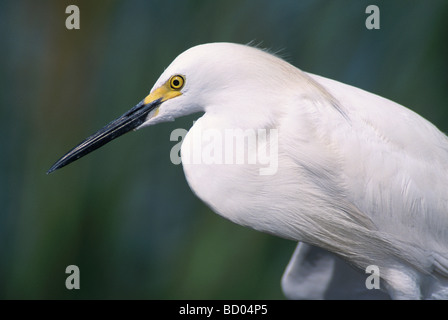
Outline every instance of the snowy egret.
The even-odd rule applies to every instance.
[[[68,164],[127,132],[197,112],[204,112],[185,137],[181,149],[182,159],[194,157],[200,147],[210,148],[210,140],[200,139],[198,144],[194,139],[208,129],[221,133],[229,129],[238,129],[237,138],[249,130],[266,129],[266,136],[255,149],[243,144],[247,158],[261,148],[277,150],[277,168],[269,174],[261,174],[261,161],[228,164],[216,162],[184,162],[183,167],[189,185],[196,195],[216,212],[236,223],[300,242],[282,278],[282,288],[288,298],[303,298],[352,297],[370,292],[365,288],[366,266],[378,266],[382,289],[393,299],[448,298],[448,139],[435,126],[412,111],[394,102],[354,87],[302,71],[276,56],[258,48],[230,43],[213,43],[193,47],[178,56],[162,74],[147,97],[130,110],[76,146],[50,168],[49,173]],[[210,154],[217,153],[223,144],[218,145]],[[272,134],[276,129],[276,140],[268,139]],[[338,272],[346,276],[343,281]]]

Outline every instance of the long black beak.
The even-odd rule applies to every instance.
[[[142,101],[130,110],[89,137],[68,152],[55,163],[46,173],[49,174],[56,170],[65,166],[97,149],[116,138],[140,126],[146,119],[148,114],[162,103],[162,98],[146,104]]]

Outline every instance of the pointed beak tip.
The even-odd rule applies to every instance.
[[[55,163],[46,171],[46,175],[48,175],[52,173],[62,167],[59,165],[59,161]]]

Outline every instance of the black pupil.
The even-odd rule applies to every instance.
[[[178,87],[180,84],[179,80],[175,79],[173,81],[173,85],[174,87]]]

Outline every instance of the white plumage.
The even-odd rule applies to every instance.
[[[199,150],[192,137],[208,129],[224,133],[228,129],[277,130],[278,167],[274,175],[260,175],[261,164],[183,164],[185,175],[192,190],[217,213],[239,224],[300,242],[282,280],[283,291],[289,298],[357,298],[372,294],[383,297],[380,293],[367,290],[363,281],[368,276],[362,273],[368,265],[378,265],[383,282],[381,286],[393,299],[448,298],[448,138],[433,125],[412,111],[396,103],[360,89],[302,71],[281,59],[257,48],[229,43],[214,43],[194,47],[179,55],[162,74],[145,102],[153,101],[161,95],[155,94],[174,75],[183,75],[185,83],[177,96],[165,99],[138,128],[197,112],[205,112],[190,130],[182,145],[182,159],[192,158]],[[210,141],[201,141],[201,149],[210,145]],[[267,138],[267,149],[274,147]]]
[[[431,124],[413,112],[391,101],[353,87],[303,72],[282,60],[258,49],[230,44],[212,44],[195,47],[179,56],[163,74],[167,76],[178,73],[186,75],[187,81],[199,91],[190,93],[187,87],[183,96],[172,100],[172,104],[189,106],[197,103],[199,95],[205,101],[200,107],[206,112],[192,128],[182,147],[183,157],[189,144],[189,135],[201,124],[203,130],[209,128],[277,128],[279,132],[279,166],[277,174],[270,176],[260,176],[257,166],[243,165],[238,166],[193,164],[183,167],[189,184],[198,196],[218,213],[237,223],[283,237],[305,242],[337,253],[364,270],[369,265],[378,265],[392,296],[407,298],[430,297],[433,292],[419,292],[420,281],[431,282],[447,276],[448,210],[448,139]]]

